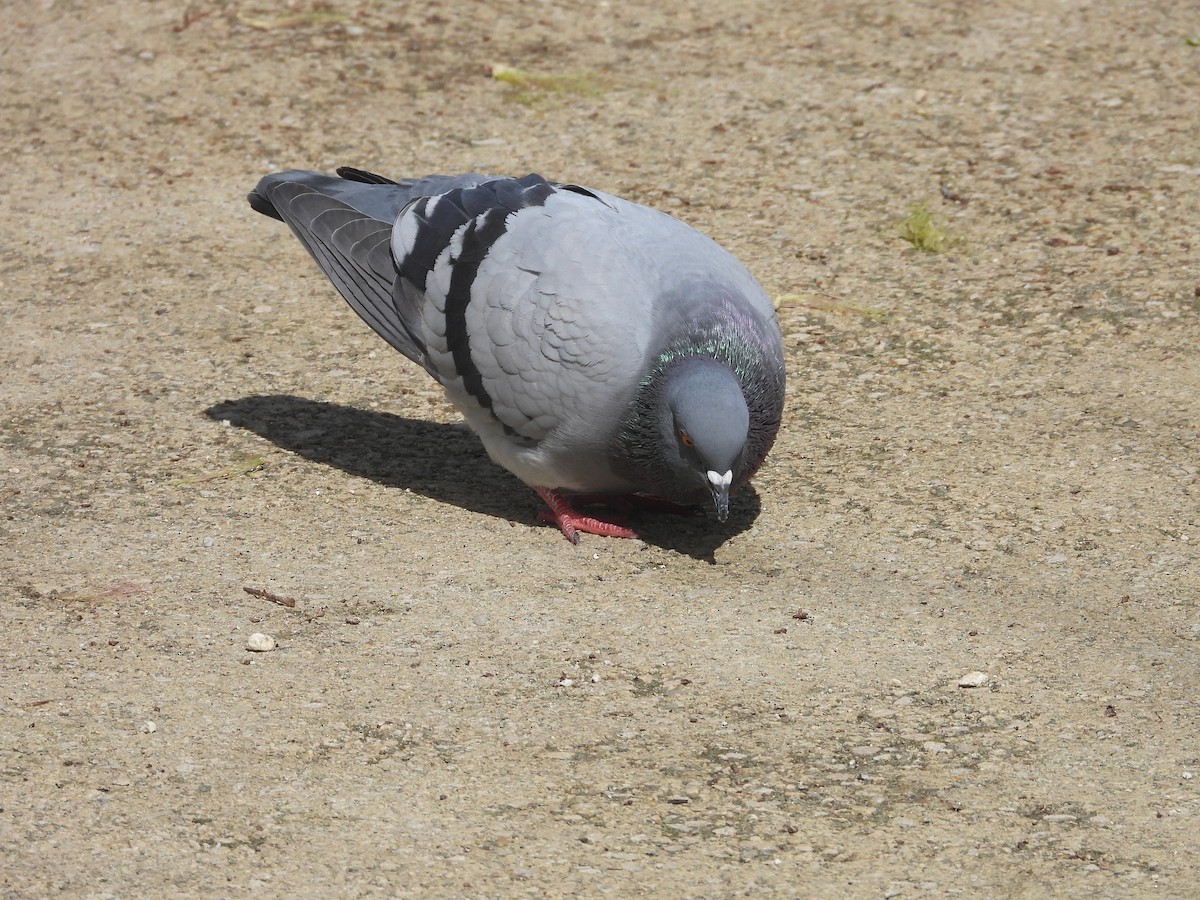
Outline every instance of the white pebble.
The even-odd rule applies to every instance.
[[[141,724],[141,732],[147,734],[151,734],[157,731],[157,727],[155,722],[147,720]]]
[[[246,649],[255,652],[266,652],[275,650],[277,646],[277,642],[272,636],[262,633],[255,633],[250,635],[246,644]]]
[[[958,686],[962,688],[976,688],[981,687],[988,683],[989,677],[986,673],[978,671],[972,671],[961,677],[958,682]]]

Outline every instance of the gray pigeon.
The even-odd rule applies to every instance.
[[[392,346],[433,375],[482,441],[490,457],[533,488],[550,507],[545,517],[576,543],[579,531],[633,538],[631,529],[581,514],[569,504],[572,494],[633,495],[681,505],[712,503],[719,521],[726,520],[730,494],[751,478],[772,446],[780,424],[785,382],[781,335],[772,303],[746,269],[713,241],[664,213],[594,190],[530,175],[520,179],[490,178],[474,174],[395,181],[345,167],[336,176],[294,170],[263,177],[248,198],[255,211],[285,221],[353,309]]]

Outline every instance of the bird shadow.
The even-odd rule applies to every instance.
[[[435,500],[510,522],[527,523],[536,518],[529,488],[488,458],[476,436],[464,425],[432,422],[289,395],[256,395],[214,404],[204,412],[211,419],[250,431],[285,450],[389,487],[405,488]],[[754,488],[746,487],[732,499],[728,521],[719,527],[705,514],[683,515],[637,510],[625,517],[645,542],[714,563],[714,551],[730,537],[750,528],[762,507]]]

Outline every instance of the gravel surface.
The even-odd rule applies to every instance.
[[[1200,399],[1200,33],[1194,3],[663,1],[646,10],[615,3],[175,3],[18,0],[6,6],[0,46],[0,626],[0,896],[736,896],[1196,896],[1200,851],[1200,573],[1196,562]],[[576,548],[537,519],[538,498],[490,462],[430,380],[361,325],[282,226],[251,212],[243,195],[270,169],[343,165],[399,176],[472,169],[573,180],[667,210],[723,242],[778,296],[790,371],[784,427],[774,452],[723,528],[707,515],[630,514],[642,541],[584,537]],[[897,226],[920,203],[949,236],[940,254],[914,250]]]

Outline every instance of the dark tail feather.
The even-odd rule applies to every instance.
[[[366,184],[397,185],[398,182],[379,175],[355,168],[351,167],[340,167],[336,169],[336,174],[342,178],[354,182]]]
[[[283,219],[267,196],[259,192],[259,187],[263,187],[261,181],[258,187],[247,195],[250,206],[257,212],[278,220],[283,221]]]

